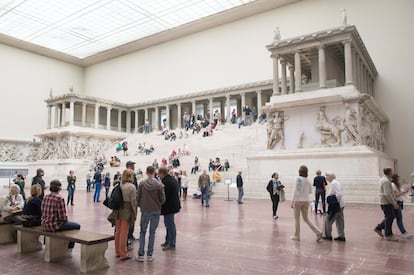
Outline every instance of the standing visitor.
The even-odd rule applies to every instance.
[[[395,237],[392,231],[392,225],[395,218],[395,209],[400,208],[394,196],[391,183],[393,172],[392,168],[384,168],[383,172],[384,176],[380,180],[380,205],[382,210],[384,214],[384,219],[373,229],[380,237],[384,237],[385,240],[390,241],[398,241],[398,238]],[[384,229],[385,237],[382,232]]]
[[[104,180],[104,176],[102,170],[103,172],[103,167],[99,166],[94,176],[95,188],[93,200],[95,202],[100,202],[100,195],[101,191],[102,183]]]
[[[269,193],[272,203],[272,209],[273,217],[274,219],[278,219],[277,213],[279,201],[280,201],[280,191],[282,187],[282,185],[279,179],[279,174],[275,172],[275,173],[272,174],[271,179],[268,183],[267,187],[266,188]]]
[[[136,163],[132,161],[127,161],[126,164],[126,169],[129,169],[133,171],[133,182],[132,182],[136,189],[137,191],[138,187],[138,182],[137,177],[135,173],[135,165]],[[134,235],[133,235],[135,227],[135,223],[136,222],[132,223],[131,222],[128,234],[128,251],[131,251],[133,242],[135,239]],[[137,212],[137,209],[134,210]]]
[[[25,179],[23,175],[22,174],[19,174],[16,176],[16,180],[15,178],[14,183],[18,185],[20,188],[19,194],[21,194],[24,201],[26,200],[25,191],[24,193],[25,183]]]
[[[302,164],[299,169],[299,175],[296,179],[295,186],[291,206],[291,208],[294,208],[295,226],[295,233],[293,237],[292,235],[290,239],[300,241],[300,215],[302,212],[302,217],[305,222],[311,229],[316,235],[316,241],[320,241],[322,234],[320,230],[310,221],[308,217],[309,201],[309,195],[312,194],[312,188],[308,180],[308,168]]]
[[[174,220],[175,214],[179,212],[181,207],[180,202],[178,191],[178,184],[174,177],[168,174],[168,169],[162,166],[159,170],[159,175],[161,180],[165,187],[165,195],[166,199],[164,203],[161,208],[161,213],[164,217],[164,224],[166,228],[166,236],[165,243],[162,244],[163,250],[176,250],[176,226]]]
[[[327,194],[328,208],[328,212],[329,216],[325,219],[325,235],[322,239],[328,240],[332,240],[332,224],[336,222],[338,237],[333,239],[337,241],[341,241],[345,242],[344,223],[344,215],[343,213],[345,204],[341,187],[341,185],[337,179],[336,180],[336,175],[332,172],[326,172],[326,179],[330,184],[329,190]]]
[[[161,182],[154,178],[155,174],[155,170],[153,166],[148,166],[146,169],[147,179],[141,181],[138,187],[137,198],[137,206],[141,208],[140,230],[139,245],[138,256],[136,260],[141,262],[144,261],[145,250],[145,235],[149,224],[149,236],[147,252],[147,261],[153,261],[153,254],[155,237],[155,233],[158,226],[161,212],[161,206],[166,200],[164,189],[164,186]]]
[[[181,185],[183,193],[183,200],[185,201],[187,197],[188,188],[189,184],[189,179],[185,170],[184,170],[182,171],[181,172]]]
[[[322,206],[323,210],[322,214],[326,216],[326,185],[327,185],[325,177],[320,174],[322,174],[320,170],[316,170],[316,176],[314,180],[313,186],[315,187],[315,214],[318,214],[318,208],[319,198],[321,198],[322,202]]]
[[[76,181],[76,177],[74,174],[74,170],[70,170],[69,174],[67,177],[67,183],[68,199],[67,204],[69,205],[70,202],[71,206],[74,206],[73,200],[74,198],[75,187]]]
[[[210,178],[205,169],[204,169],[199,177],[198,182],[198,187],[200,188],[201,194],[201,205],[203,206],[205,200],[206,207],[209,207],[209,202],[210,184]]]
[[[110,172],[109,171],[105,173],[104,183],[105,191],[105,198],[107,199],[108,197],[111,184]]]
[[[40,168],[36,170],[36,175],[32,180],[32,185],[38,184],[40,185],[42,189],[42,193],[40,197],[42,200],[44,196],[45,185],[45,181],[43,179],[44,174],[44,170]]]
[[[129,169],[125,169],[122,175],[120,187],[122,192],[123,202],[120,209],[114,211],[110,214],[108,218],[115,226],[115,249],[116,257],[119,257],[121,261],[128,260],[132,258],[127,252],[127,247],[128,231],[130,227],[130,224],[135,223],[137,212],[136,213],[137,205],[136,194],[136,189],[133,183],[134,172]]]
[[[93,176],[92,169],[89,169],[88,173],[86,175],[86,188],[87,186],[86,192],[91,192],[91,186],[93,178]]]
[[[404,239],[405,238],[412,238],[412,235],[406,231],[403,221],[402,211],[404,207],[403,200],[404,202],[404,195],[409,192],[409,189],[403,189],[399,181],[399,175],[397,174],[393,174],[392,179],[392,188],[399,207],[398,209],[395,209],[395,215],[397,224],[400,231]]]
[[[244,195],[243,184],[242,171],[239,171],[237,177],[236,176],[236,181],[238,192],[238,201],[237,199],[238,204],[243,204],[242,199]]]

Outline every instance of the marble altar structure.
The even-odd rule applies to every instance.
[[[387,116],[375,102],[373,81],[377,75],[377,71],[355,26],[345,25],[340,27],[279,41],[267,46],[273,60],[274,76],[273,96],[264,108],[269,119],[267,128],[268,138],[266,149],[248,158],[249,180],[256,182],[265,182],[270,172],[278,171],[287,182],[292,183],[300,165],[305,164],[309,169],[309,176],[313,177],[316,169],[334,171],[340,179],[349,201],[358,201],[363,193],[368,200],[376,201],[378,179],[384,167],[395,167],[395,160],[383,153],[385,144],[384,131],[389,120]],[[287,68],[290,73],[288,79]]]

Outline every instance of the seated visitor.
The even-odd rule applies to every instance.
[[[259,116],[259,123],[262,124],[265,122],[266,122],[266,118],[267,116],[265,112],[261,112],[263,113]]]
[[[193,129],[192,133],[193,135],[196,131],[197,135],[199,133],[201,129],[201,125],[198,123],[194,123],[192,129]]]
[[[214,171],[214,162],[210,157],[208,165],[208,171]]]
[[[219,172],[218,173],[218,169],[215,169],[212,174],[211,178],[212,180],[210,185],[210,189],[212,189],[215,185],[216,183],[221,181],[221,176]]]
[[[203,137],[205,137],[212,136],[213,134],[212,128],[209,126],[210,127],[206,127],[203,133]]]
[[[19,186],[15,184],[12,184],[9,189],[9,194],[6,196],[2,198],[0,208],[2,211],[2,216],[5,220],[12,221],[16,221],[13,215],[20,214],[23,209],[24,205],[24,201],[22,196],[19,194],[20,190]]]
[[[236,116],[236,111],[234,108],[231,113],[231,123],[234,124],[235,124],[237,119]]]
[[[225,171],[229,171],[227,170],[231,167],[230,166],[228,159],[225,159],[224,163],[224,167]]]
[[[220,158],[216,157],[215,161],[214,162],[214,170],[218,170],[219,171],[224,170],[221,168],[223,168],[220,161]]]
[[[41,206],[41,222],[42,230],[49,232],[62,231],[80,229],[80,225],[74,222],[69,222],[68,220],[64,198],[60,194],[62,187],[62,183],[58,180],[52,180],[50,184],[50,194],[46,195],[43,199]],[[74,242],[69,242],[68,248],[70,252],[74,246]]]
[[[239,128],[242,126],[246,126],[245,122],[240,115],[237,121],[238,127]]]
[[[169,130],[168,127],[167,127],[163,128],[163,129],[160,134],[161,135],[166,135],[164,134],[168,133]]]
[[[170,141],[175,141],[177,136],[176,136],[175,132],[171,132],[169,136]]]
[[[23,219],[28,220],[30,219],[30,226],[37,226],[41,225],[41,205],[42,201],[40,198],[42,192],[41,191],[41,186],[37,184],[31,186],[31,188],[30,192],[31,196],[27,199],[26,203],[23,209]]]
[[[123,150],[121,142],[120,144],[119,142],[116,148],[116,152],[122,151]]]
[[[199,160],[197,156],[196,156],[194,160],[194,165],[191,170],[191,174],[196,174],[196,173],[199,169]]]

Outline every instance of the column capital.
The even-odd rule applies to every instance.
[[[287,64],[287,61],[285,59],[281,58],[280,61],[281,65],[283,66]]]
[[[341,42],[343,45],[350,44],[352,41],[349,39],[345,40],[341,41]]]
[[[318,49],[323,49],[327,46],[323,43],[320,43],[318,47]]]

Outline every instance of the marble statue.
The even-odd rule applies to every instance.
[[[340,116],[337,116],[332,119],[332,122],[330,122],[326,115],[325,107],[320,107],[320,109],[317,121],[316,126],[320,131],[321,139],[321,146],[341,146],[342,141],[341,137],[341,133],[344,129],[342,125],[342,120]]]
[[[269,116],[267,131],[268,139],[267,145],[267,149],[273,149],[279,143],[280,143],[280,147],[281,149],[285,149],[284,138],[284,116],[283,112],[275,112],[274,114]]]
[[[344,122],[345,130],[346,141],[347,143],[351,143],[353,145],[357,145],[361,143],[361,138],[358,129],[358,120],[357,111],[353,109],[350,108],[349,104],[345,104],[346,109]]]
[[[341,18],[342,22],[342,25],[345,26],[347,25],[347,12],[345,8],[342,8],[340,11]]]
[[[360,107],[361,135],[361,143],[365,145],[380,151],[384,151],[385,137],[385,125],[379,121],[379,120],[366,106],[362,105]]]
[[[281,39],[280,31],[279,27],[275,27],[274,32],[273,42],[272,43],[274,44],[278,44]]]
[[[303,147],[304,136],[304,132],[302,131],[299,137],[299,140],[297,146],[298,149],[302,149]]]

